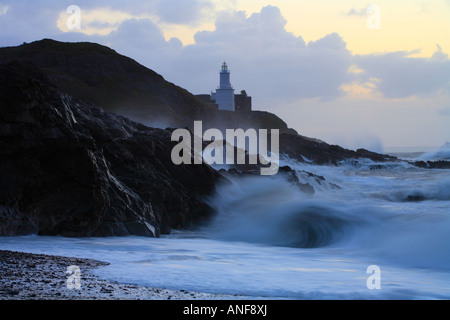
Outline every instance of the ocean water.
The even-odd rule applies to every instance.
[[[282,164],[288,164],[296,170],[303,182],[308,182],[315,187],[315,195],[306,195],[278,176],[234,179],[230,184],[219,186],[216,194],[206,199],[217,211],[215,218],[208,224],[194,231],[177,231],[158,239],[138,237],[74,238],[31,236],[0,238],[0,249],[91,258],[110,262],[109,266],[95,270],[98,275],[111,280],[163,288],[236,295],[252,299],[450,299],[450,170],[427,170],[396,163],[376,164],[370,161],[343,163],[340,167],[317,166],[284,160]],[[369,289],[373,274],[367,269],[371,266],[379,267],[379,289]],[[310,177],[305,171],[322,176],[325,180]]]

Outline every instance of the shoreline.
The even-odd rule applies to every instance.
[[[68,257],[4,250],[0,250],[0,300],[230,300],[239,299],[238,296],[223,295],[188,291],[184,290],[172,290],[161,288],[155,288],[117,282],[103,279],[93,273],[95,269],[109,265],[109,263],[90,259]],[[68,266],[77,265],[80,269],[80,289],[68,289],[67,281],[71,274],[66,273]]]

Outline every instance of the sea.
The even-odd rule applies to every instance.
[[[301,181],[310,183],[316,191],[313,195],[306,194],[279,176],[233,178],[230,183],[218,186],[216,193],[205,200],[218,212],[209,223],[188,231],[176,231],[158,238],[135,237],[83,238],[52,237],[32,235],[0,238],[0,249],[95,259],[110,262],[108,266],[96,269],[96,275],[109,280],[152,287],[231,295],[248,299],[305,300],[405,299],[409,300],[450,299],[450,170],[417,168],[407,162],[377,163],[368,160],[346,161],[337,166],[319,166],[306,162],[299,163],[285,158],[281,163],[295,169]],[[417,160],[450,160],[450,148],[447,144],[440,150],[427,153],[403,153],[403,157]]]

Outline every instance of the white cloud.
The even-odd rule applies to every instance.
[[[359,79],[351,82],[352,83],[346,83],[341,86],[341,90],[344,92],[345,96],[349,98],[368,99],[380,99],[382,96],[378,89],[378,85],[381,79],[373,78],[369,78],[366,82]]]
[[[441,46],[438,43],[437,45],[437,49],[434,53],[432,57],[432,59],[437,60],[447,60],[448,58],[448,54],[444,53]]]
[[[121,24],[130,19],[150,19],[158,25],[185,24],[190,26],[195,25],[204,19],[207,10],[211,10],[212,6],[209,0],[155,0],[137,1],[103,0],[90,1],[86,0],[68,1],[40,0],[33,1],[19,0],[3,0],[0,6],[0,27],[1,33],[0,46],[20,44],[25,41],[33,41],[45,38],[55,38],[62,32],[74,31],[83,33],[89,36],[94,35],[101,35],[105,36],[118,29]],[[67,30],[67,7],[73,4],[77,5],[81,10],[81,30]],[[67,35],[67,38],[73,38],[73,35]]]
[[[438,52],[439,60],[435,54],[432,58],[418,58],[408,57],[406,52],[398,52],[382,54],[374,54],[354,57],[355,64],[366,71],[366,76],[374,77],[380,80],[378,88],[385,98],[407,98],[413,96],[427,96],[439,93],[440,91],[450,92],[450,61],[443,52]]]
[[[209,10],[212,10],[213,6],[210,1],[200,0],[192,1],[194,0],[161,0],[157,1],[156,8],[156,13],[161,20],[168,23],[188,25],[194,25],[198,23],[203,19],[203,15]]]
[[[343,15],[351,16],[355,16],[364,17],[368,15],[368,11],[369,5],[365,6],[367,7],[356,9],[358,8],[352,8]]]
[[[96,34],[103,35],[108,35],[113,31],[117,30],[122,23],[131,19],[142,18],[144,17],[137,17],[125,12],[108,8],[100,8],[102,9],[80,10],[81,29],[70,30],[67,25],[67,20],[71,17],[72,13],[67,13],[66,10],[60,12],[57,22],[57,26],[61,31],[66,32],[74,31],[83,33],[87,35],[92,35]]]

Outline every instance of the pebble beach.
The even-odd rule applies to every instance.
[[[100,278],[94,274],[94,270],[108,265],[108,263],[96,260],[37,254],[0,250],[0,300],[213,300],[236,299],[236,296],[218,295],[181,290],[177,291],[159,288],[144,287],[132,284],[127,284],[110,281]],[[80,289],[70,288],[68,281],[70,274],[66,274],[68,266],[78,266],[80,271]]]

